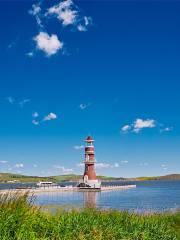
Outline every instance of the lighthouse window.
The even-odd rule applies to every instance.
[[[88,142],[87,145],[88,146],[92,146],[92,142]]]

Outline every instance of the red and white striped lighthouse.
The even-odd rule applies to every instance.
[[[90,136],[89,135],[85,141],[85,159],[84,161],[85,167],[84,171],[83,180],[84,183],[92,188],[100,188],[101,184],[97,179],[96,177],[95,168],[95,163],[94,146],[94,141],[92,137]]]
[[[94,141],[91,136],[88,136],[86,140],[85,139],[86,144],[85,149],[85,162],[84,160],[85,166],[84,175],[84,179],[86,178],[88,180],[96,180],[96,175],[94,167],[95,162],[94,153],[94,147],[93,143]]]

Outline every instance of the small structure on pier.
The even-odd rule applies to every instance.
[[[85,166],[83,178],[80,182],[78,186],[80,188],[87,188],[87,189],[91,188],[96,189],[100,189],[101,187],[101,182],[96,178],[95,167],[95,162],[94,145],[94,141],[92,137],[90,136],[89,135],[85,141],[85,158],[84,162]]]

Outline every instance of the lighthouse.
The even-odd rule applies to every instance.
[[[85,167],[84,168],[84,172],[83,179],[79,185],[79,187],[91,188],[100,189],[101,185],[101,183],[96,177],[95,166],[95,162],[94,145],[94,141],[92,137],[90,136],[89,135],[85,141],[85,156],[84,163]]]

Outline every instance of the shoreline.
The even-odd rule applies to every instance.
[[[180,181],[180,179],[127,179],[123,180],[101,180],[102,183],[106,183],[107,181],[107,183],[116,182],[137,182],[154,181],[162,181],[160,182],[167,181],[171,181],[173,182]],[[6,182],[0,181],[0,184],[13,184],[11,185],[16,184],[35,184],[38,182],[36,181],[30,181],[26,182],[22,181],[10,182]],[[54,181],[54,183],[60,183],[58,184],[69,183],[76,183],[79,181],[73,180],[65,180],[63,181]]]
[[[125,185],[123,186],[103,186],[99,189],[87,188],[87,189],[75,187],[54,187],[44,188],[24,189],[6,189],[0,190],[0,194],[15,193],[23,193],[27,192],[30,193],[37,193],[54,192],[75,192],[92,191],[109,191],[124,190],[129,189],[136,188],[136,185]]]

